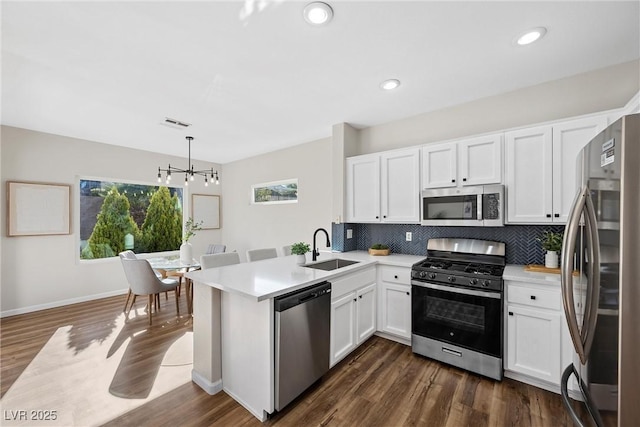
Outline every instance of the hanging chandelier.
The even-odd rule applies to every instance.
[[[172,173],[185,174],[184,186],[188,186],[189,181],[194,181],[196,175],[204,176],[204,180],[205,186],[208,186],[209,181],[214,182],[217,186],[219,183],[219,179],[218,172],[212,168],[209,170],[194,170],[194,167],[191,163],[191,142],[194,138],[190,136],[186,136],[189,145],[188,164],[190,168],[185,170],[173,167],[169,164],[166,170],[158,167],[158,174],[157,176],[158,182],[162,182],[162,172],[166,173],[165,181],[167,185],[171,181]]]

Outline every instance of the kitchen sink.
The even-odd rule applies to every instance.
[[[352,265],[357,263],[360,261],[356,261],[341,259],[332,259],[330,260],[324,261],[316,263],[304,265],[304,267],[318,269],[328,271],[334,270]]]

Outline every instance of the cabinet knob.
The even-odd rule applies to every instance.
[[[547,219],[548,218],[551,218],[551,214],[546,214]]]
[[[463,182],[466,182],[467,180],[467,178],[463,178]]]
[[[513,316],[514,315],[513,312],[508,312],[509,317],[510,316]]]
[[[379,219],[379,216],[374,217],[377,219]]]
[[[451,182],[454,183],[455,183],[455,179],[452,179]]]
[[[407,295],[409,296],[410,294],[411,293],[407,291],[406,294]]]
[[[355,298],[352,300],[355,302],[357,302],[357,299]]]
[[[388,216],[384,215],[383,214],[383,218],[386,218]]]
[[[362,295],[360,295],[359,298],[362,299]]]
[[[395,277],[393,278],[398,279],[398,276],[396,275],[393,276]]]
[[[554,215],[555,218],[559,218],[560,216],[561,215],[557,213],[555,214]]]
[[[535,295],[531,295],[530,298],[532,300],[536,300],[536,296]]]

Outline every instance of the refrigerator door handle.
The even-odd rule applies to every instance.
[[[585,202],[585,223],[588,229],[588,241],[590,257],[589,272],[585,305],[585,318],[583,322],[582,339],[585,355],[585,359],[588,358],[595,334],[598,312],[600,289],[600,249],[596,215],[593,202],[590,191],[587,189]]]
[[[580,220],[586,201],[585,192],[588,192],[588,188],[584,187],[576,196],[573,202],[566,226],[565,231],[562,248],[561,271],[561,285],[563,305],[569,331],[575,350],[583,364],[586,362],[586,356],[580,331],[574,303],[574,297],[573,290],[574,286],[573,279],[573,271],[572,260],[575,249]]]

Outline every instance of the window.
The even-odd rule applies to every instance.
[[[298,179],[291,179],[286,180],[253,185],[251,188],[252,192],[252,197],[251,202],[254,204],[265,204],[288,203],[297,203],[298,199]]]
[[[93,259],[117,256],[119,252],[130,249],[137,253],[159,252],[179,249],[182,238],[182,204],[183,197],[182,188],[163,187],[136,184],[80,179],[80,259]]]

